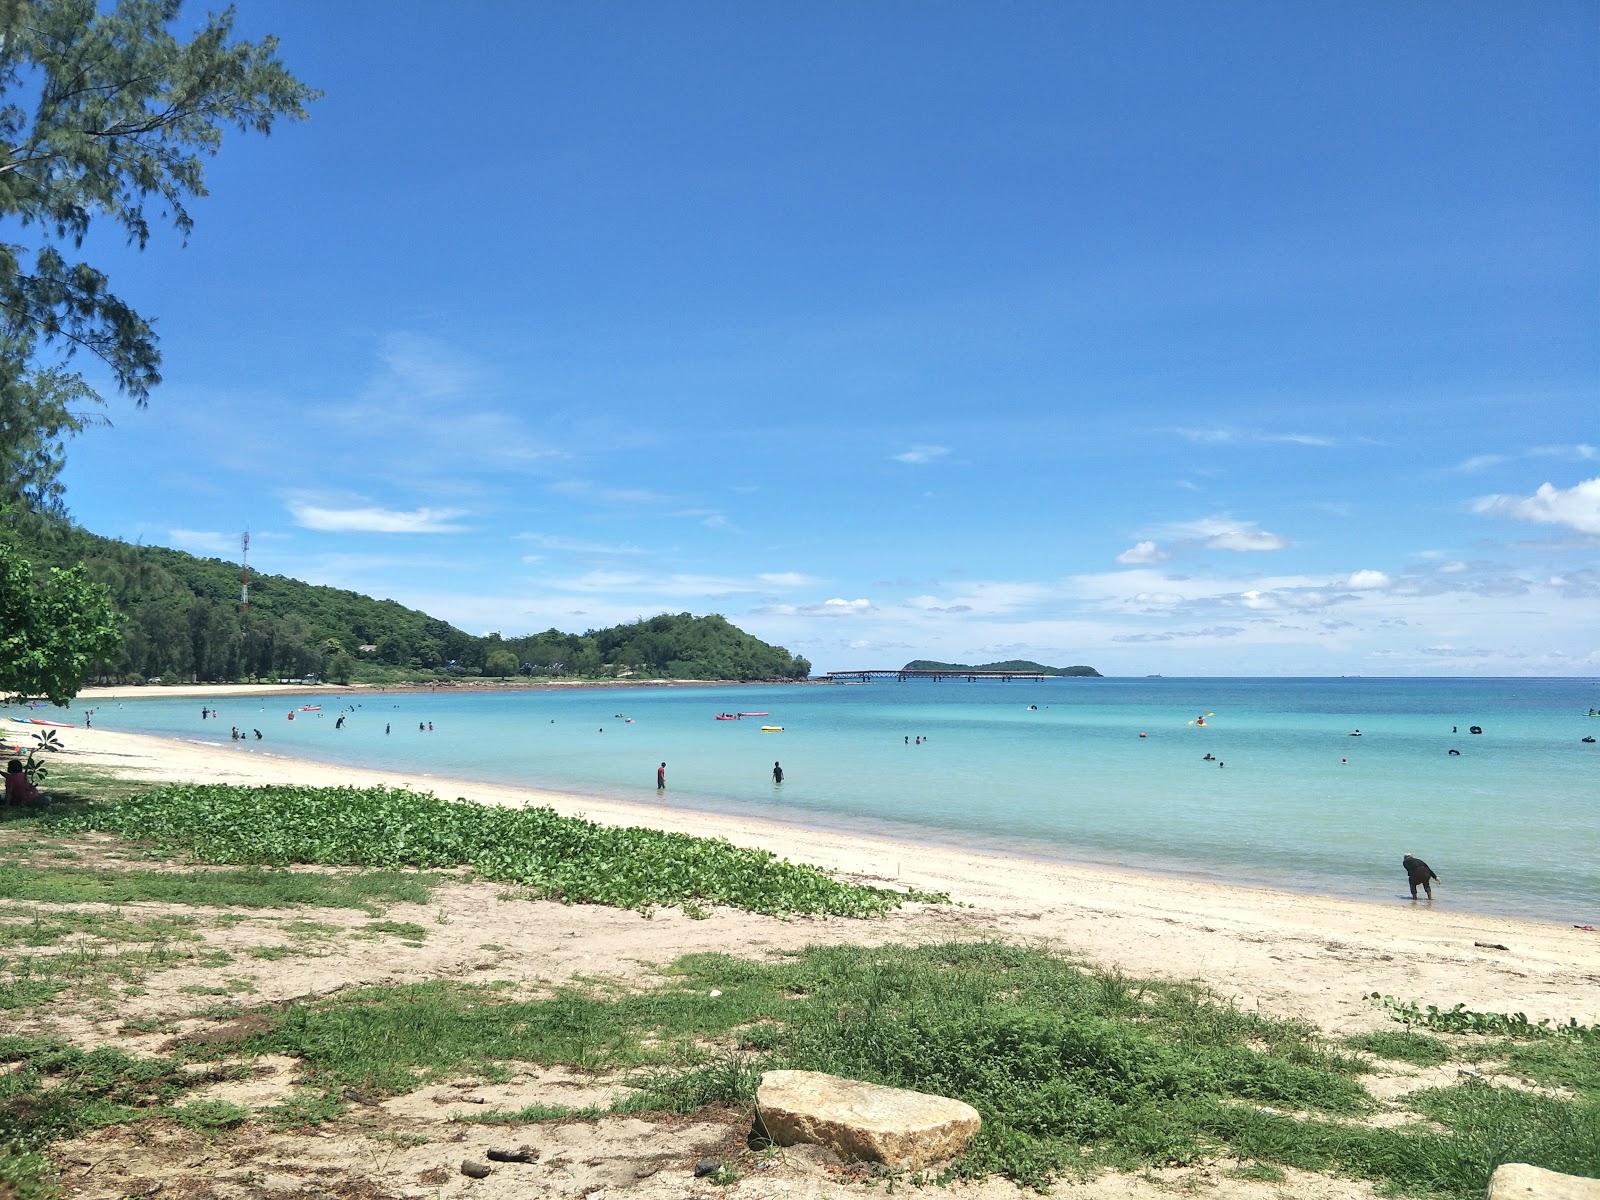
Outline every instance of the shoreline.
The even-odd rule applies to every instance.
[[[1446,1009],[1459,1002],[1476,1011],[1520,1012],[1558,1022],[1600,1023],[1600,934],[1554,923],[1454,911],[1400,900],[1392,904],[1147,873],[1119,866],[1045,860],[703,810],[635,802],[452,778],[335,764],[141,734],[75,728],[63,757],[134,779],[182,782],[413,787],[447,798],[518,807],[536,805],[606,824],[640,825],[762,848],[856,881],[950,893],[955,906],[921,910],[923,919],[949,936],[971,936],[980,926],[995,936],[1049,945],[1134,974],[1200,980],[1246,1006],[1303,1018],[1340,1033],[1392,1025],[1367,996],[1377,993]]]
[[[685,687],[778,686],[829,683],[824,680],[713,680],[660,678],[600,680],[576,679],[486,679],[476,677],[446,680],[372,684],[297,683],[109,685],[84,687],[75,697],[74,706],[86,702],[148,698],[190,698],[309,694],[416,694],[446,691],[476,691],[646,688]]]

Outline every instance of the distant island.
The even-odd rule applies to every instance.
[[[1081,665],[1062,667],[1052,667],[1025,660],[1015,660],[977,665],[947,663],[928,660],[915,660],[906,664],[902,669],[908,671],[947,671],[953,674],[964,672],[1003,672],[1078,677],[1102,677],[1100,672],[1091,666]]]

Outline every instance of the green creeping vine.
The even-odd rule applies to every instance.
[[[317,864],[389,869],[470,867],[484,878],[521,885],[537,897],[642,910],[675,904],[692,916],[704,915],[702,906],[720,904],[768,914],[810,913],[857,917],[879,916],[909,901],[948,903],[947,894],[893,890],[838,882],[816,867],[792,864],[765,850],[737,848],[727,841],[633,827],[614,827],[558,815],[549,808],[510,809],[389,788],[240,787],[178,784],[162,786],[67,819],[69,827],[110,832],[186,851],[203,862],[256,865]]]
[[[1393,997],[1374,992],[1367,997],[1389,1012],[1391,1019],[1409,1026],[1415,1025],[1444,1033],[1492,1035],[1519,1040],[1532,1040],[1549,1037],[1567,1037],[1582,1040],[1600,1041],[1600,1026],[1581,1026],[1573,1017],[1565,1024],[1554,1024],[1547,1019],[1534,1023],[1523,1013],[1506,1014],[1468,1010],[1460,1003],[1445,1011],[1432,1004],[1422,1008],[1414,1002],[1402,1002]]]

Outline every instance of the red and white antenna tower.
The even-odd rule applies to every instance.
[[[250,537],[248,530],[243,532],[241,540],[242,546],[241,566],[242,570],[241,599],[241,618],[248,617],[249,598],[248,579],[248,552]]]

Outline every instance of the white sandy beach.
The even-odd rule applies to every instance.
[[[1600,934],[1567,926],[1453,912],[1446,884],[1433,904],[1363,902],[978,853],[674,808],[672,802],[631,804],[466,781],[315,763],[255,751],[93,729],[72,730],[66,756],[134,778],[253,784],[410,786],[490,804],[541,805],[606,823],[639,825],[726,838],[736,844],[768,848],[791,860],[816,864],[847,878],[948,892],[957,907],[912,907],[881,922],[810,919],[786,922],[722,912],[711,922],[606,920],[605,960],[660,960],[690,949],[724,949],[735,953],[813,941],[927,940],[943,936],[994,936],[1069,951],[1132,974],[1203,980],[1225,995],[1270,1014],[1305,1018],[1336,1034],[1386,1026],[1387,1018],[1367,997],[1374,992],[1445,1008],[1460,1002],[1473,1010],[1526,1013],[1532,1019],[1600,1021]],[[588,956],[568,943],[568,966],[581,971]],[[1396,862],[1396,891],[1405,885]]]

